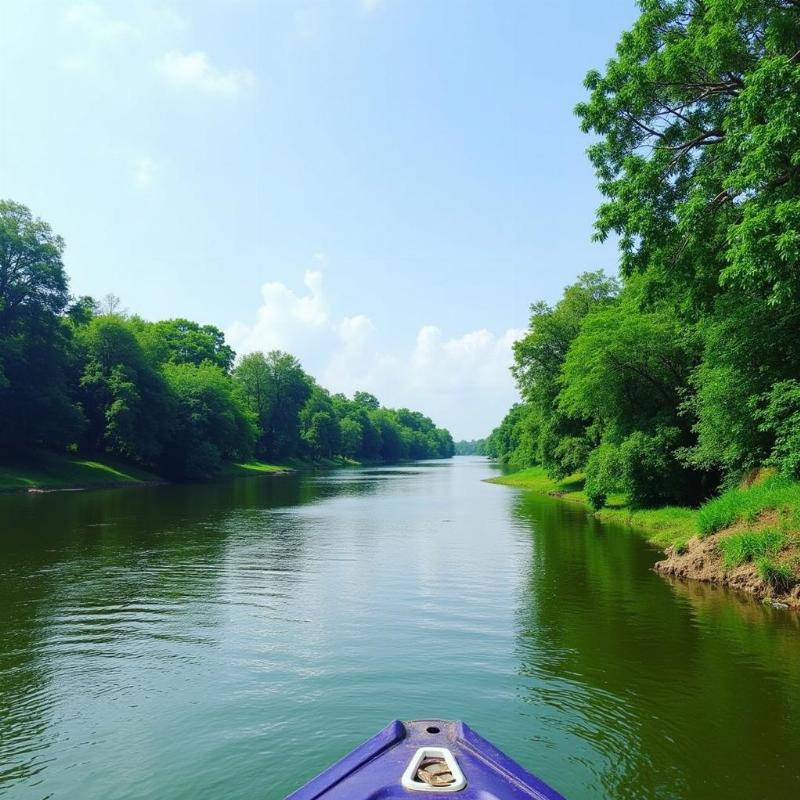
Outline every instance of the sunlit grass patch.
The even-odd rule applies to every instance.
[[[777,553],[786,543],[786,537],[783,532],[775,530],[767,530],[763,531],[746,531],[729,535],[719,541],[719,546],[723,554],[723,562],[725,569],[731,569],[744,563],[764,559]]]
[[[794,582],[794,575],[793,571],[789,565],[784,563],[779,563],[767,556],[762,556],[756,560],[756,567],[760,576],[763,581],[777,591],[784,592],[789,590]]]
[[[136,467],[105,459],[101,461],[91,459],[71,458],[50,453],[27,453],[0,462],[0,491],[112,485],[117,483],[126,484],[158,480],[158,476]]]
[[[733,525],[738,522],[753,524],[767,511],[775,511],[785,516],[796,516],[800,511],[800,483],[776,477],[754,485],[748,488],[730,490],[703,505],[698,512],[698,528],[701,535],[705,536]]]

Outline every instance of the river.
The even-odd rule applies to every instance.
[[[16,800],[150,798],[279,799],[392,719],[461,718],[573,800],[588,798],[747,798],[800,796],[800,618],[711,587],[670,583],[650,570],[659,553],[628,530],[600,525],[580,509],[560,501],[482,482],[496,470],[482,458],[458,458],[448,461],[241,480],[204,486],[175,486],[0,497],[0,795]]]

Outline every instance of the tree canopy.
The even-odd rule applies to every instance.
[[[513,371],[523,398],[487,441],[487,452],[518,466],[541,462],[555,478],[580,469],[586,473],[587,491],[599,506],[611,492],[624,491],[635,505],[697,501],[723,483],[734,482],[752,468],[770,463],[793,477],[800,477],[798,384],[800,380],[800,155],[800,4],[793,0],[642,0],[640,18],[621,37],[613,60],[587,75],[588,99],[576,106],[582,129],[596,138],[588,150],[604,200],[597,214],[595,237],[619,236],[621,285],[595,272],[581,277],[555,306],[533,304],[529,332],[516,346]]]
[[[4,201],[0,203],[0,446],[5,450],[39,448],[111,456],[146,466],[176,479],[200,480],[216,475],[227,461],[245,460],[255,455],[273,460],[345,458],[374,461],[450,457],[455,449],[449,433],[418,412],[382,408],[376,396],[360,390],[352,398],[331,394],[305,372],[296,357],[284,352],[250,353],[238,359],[218,327],[181,318],[152,322],[125,313],[118,298],[109,294],[101,303],[88,296],[70,299],[62,257],[65,242],[21,204]]]

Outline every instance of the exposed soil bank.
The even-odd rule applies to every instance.
[[[791,577],[776,583],[766,579],[755,561],[748,560],[733,566],[726,566],[722,542],[741,533],[744,526],[737,524],[705,537],[696,536],[684,544],[668,546],[665,552],[666,558],[653,566],[656,571],[679,579],[696,580],[723,586],[750,594],[758,599],[800,609],[800,576],[798,572],[800,557],[796,539],[790,537],[776,555],[777,563],[783,565]],[[775,512],[763,515],[755,525],[748,526],[748,530],[766,532],[777,521]]]

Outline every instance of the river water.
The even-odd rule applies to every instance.
[[[659,553],[630,531],[596,524],[584,511],[559,501],[481,482],[495,471],[483,458],[458,458],[448,461],[281,477],[251,478],[219,484],[0,497],[0,795],[21,800],[48,798],[279,799],[394,718],[461,718],[570,798],[752,798],[800,796],[800,618],[709,587],[670,583],[649,570]]]

